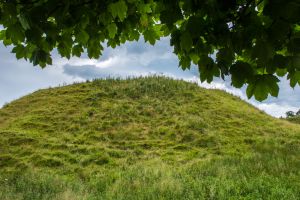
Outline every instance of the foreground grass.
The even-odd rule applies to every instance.
[[[298,125],[270,117],[234,96],[218,90],[206,90],[194,84],[158,77],[151,77],[128,80],[101,80],[52,89],[41,90],[11,103],[0,110],[0,199],[297,199],[300,195],[300,154],[300,129]]]
[[[164,164],[160,161],[135,165],[126,169],[110,170],[103,171],[102,175],[93,176],[85,180],[49,174],[38,172],[15,173],[11,175],[2,176],[0,195],[1,199],[106,199],[202,199],[299,199],[300,193],[299,170],[300,164],[299,160],[290,161],[290,155],[286,158],[282,155],[274,154],[269,152],[245,158],[232,157],[213,160],[206,162],[194,162],[187,165],[175,167]]]

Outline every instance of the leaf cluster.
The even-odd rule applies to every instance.
[[[234,87],[247,86],[247,94],[250,99],[253,95],[259,101],[266,99],[268,95],[277,96],[279,90],[278,86],[279,76],[285,76],[289,79],[291,88],[300,85],[300,0],[230,0],[226,1],[216,0],[108,0],[101,1],[91,0],[25,0],[0,0],[0,23],[4,28],[0,33],[0,39],[6,45],[14,45],[13,51],[18,59],[23,58],[42,67],[52,64],[51,53],[54,48],[58,49],[59,54],[63,57],[80,56],[85,50],[90,58],[99,58],[104,48],[103,43],[113,48],[128,41],[139,40],[141,34],[145,41],[153,45],[162,37],[170,35],[170,43],[179,59],[179,64],[183,70],[189,69],[193,63],[199,67],[201,81],[211,82],[214,77],[221,77],[230,76]],[[212,60],[214,54],[216,58]]]

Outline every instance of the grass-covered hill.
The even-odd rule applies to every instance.
[[[62,87],[40,90],[10,103],[0,110],[0,199],[29,199],[70,199],[99,199],[124,200],[181,199],[300,199],[300,126],[289,122],[271,117],[236,97],[222,91],[203,89],[194,84],[161,77],[149,77],[124,80],[99,80]]]

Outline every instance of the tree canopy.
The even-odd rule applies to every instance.
[[[4,28],[0,33],[0,39],[4,44],[13,46],[12,52],[16,54],[17,59],[23,58],[42,67],[52,64],[51,51],[56,48],[62,57],[80,56],[85,50],[90,58],[100,58],[104,44],[113,48],[128,41],[138,40],[142,35],[146,42],[154,45],[156,41],[165,36],[170,36],[170,43],[174,48],[174,53],[179,57],[179,64],[183,70],[190,68],[192,63],[199,67],[201,81],[211,82],[214,77],[221,77],[230,76],[233,86],[239,88],[246,84],[248,98],[254,97],[260,101],[266,99],[268,95],[279,96],[278,77],[287,76],[292,88],[300,84],[300,0],[187,0],[49,0],[0,0],[0,23]]]
[[[297,112],[289,111],[286,112],[286,117],[289,118],[295,118],[296,116],[296,118],[300,117],[300,108]]]

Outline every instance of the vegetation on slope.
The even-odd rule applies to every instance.
[[[123,80],[113,79],[99,80],[62,87],[41,90],[10,103],[0,110],[0,199],[211,199],[297,199],[300,195],[300,154],[300,126],[283,120],[273,118],[236,97],[219,90],[209,90],[201,88],[194,84],[161,77],[148,77]]]
[[[288,121],[293,123],[300,124],[300,116],[295,116],[297,117],[286,118]]]
[[[291,122],[293,123],[300,124],[300,110],[296,111],[298,112],[288,111],[286,113],[286,119]]]

